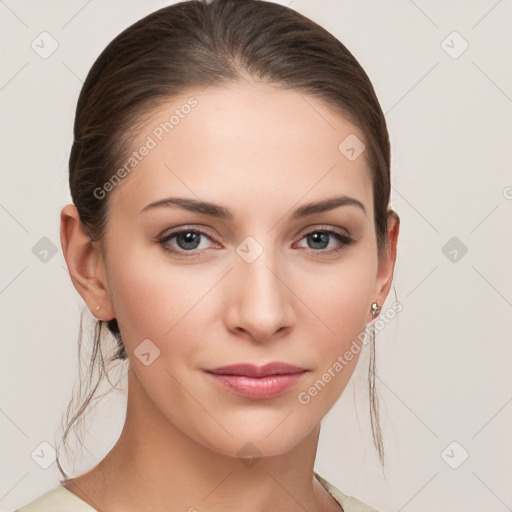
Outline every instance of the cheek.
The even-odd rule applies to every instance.
[[[317,316],[311,316],[311,323],[308,328],[310,340],[315,340],[316,349],[314,353],[317,359],[316,370],[300,389],[297,396],[298,408],[316,418],[323,417],[338,399],[346,387],[356,367],[362,348],[363,337],[373,292],[376,262],[370,257],[366,258],[361,253],[354,257],[348,258],[335,269],[331,267],[324,272],[316,272],[316,279],[308,279],[303,289],[308,291],[306,304]]]
[[[109,267],[108,280],[116,316],[122,332],[124,341],[127,348],[134,349],[136,344],[147,338],[151,339],[158,338],[172,327],[175,315],[180,309],[180,296],[176,294],[175,290],[180,288],[179,284],[173,281],[173,275],[164,269],[160,263],[148,261],[148,251],[136,247],[138,243],[134,242],[116,245],[109,258]]]
[[[137,270],[124,263],[116,267],[109,282],[112,293],[115,312],[119,324],[125,331],[123,338],[126,345],[131,345],[139,339],[156,337],[165,329],[169,329],[171,325],[164,325],[163,311],[172,311],[172,303],[163,302],[169,299],[169,293],[164,296],[165,281],[157,279],[142,264]]]
[[[171,344],[173,352],[180,354],[194,349],[190,340],[195,339],[195,334],[203,323],[208,321],[209,305],[212,299],[208,294],[214,286],[218,277],[206,269],[202,272],[191,266],[173,265],[165,261],[165,256],[157,255],[153,259],[152,251],[132,250],[112,255],[108,278],[114,307],[125,345],[131,354],[143,339],[150,339],[159,347],[163,356]],[[181,343],[186,339],[187,343]]]
[[[336,266],[326,267],[325,271],[317,270],[303,285],[306,295],[306,305],[314,312],[322,326],[323,338],[325,342],[327,351],[340,350],[355,337],[365,329],[375,283],[375,262],[372,257],[354,253]]]

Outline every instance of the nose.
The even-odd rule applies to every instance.
[[[227,301],[225,309],[226,315],[225,319],[228,329],[236,334],[261,343],[271,340],[292,330],[295,322],[294,301],[298,300],[287,282],[287,273],[274,251],[265,249],[256,260],[250,263],[235,254],[234,266],[225,284],[227,288],[224,295]]]

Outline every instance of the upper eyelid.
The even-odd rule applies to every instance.
[[[215,236],[209,232],[206,228],[198,227],[185,226],[183,227],[179,227],[172,229],[168,231],[164,231],[161,235],[158,236],[158,239],[163,239],[171,237],[184,232],[192,231],[199,232],[203,235],[205,235],[212,239],[215,239]]]

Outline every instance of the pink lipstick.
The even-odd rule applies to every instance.
[[[224,366],[206,370],[211,379],[224,388],[240,396],[252,399],[267,399],[276,397],[295,386],[307,371],[306,369],[285,363],[279,362],[273,362],[262,366],[246,363]]]

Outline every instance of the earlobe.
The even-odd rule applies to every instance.
[[[99,243],[91,241],[85,232],[79,217],[78,210],[74,204],[68,204],[62,209],[61,214],[60,236],[63,253],[73,285],[86,303],[90,311],[100,320],[108,321],[115,317],[104,267],[103,255],[100,250]]]

